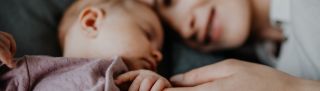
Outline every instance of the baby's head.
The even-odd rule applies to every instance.
[[[129,67],[129,69],[142,69],[142,68],[154,70],[158,62],[162,59],[162,55],[160,51],[162,46],[163,38],[163,32],[158,18],[154,12],[148,6],[141,3],[135,0],[80,0],[72,5],[67,11],[64,16],[59,29],[59,38],[63,49],[63,53],[64,57],[74,57],[97,58],[110,58],[116,56],[121,56]]]

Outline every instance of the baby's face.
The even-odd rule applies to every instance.
[[[154,12],[150,8],[145,5],[140,4],[131,2],[133,3],[127,3],[124,8],[120,7],[116,7],[115,9],[97,8],[87,9],[83,11],[82,15],[80,15],[80,21],[82,28],[77,32],[66,37],[69,42],[72,42],[72,40],[79,41],[77,42],[69,43],[66,41],[64,52],[64,56],[76,57],[103,58],[108,58],[116,56],[119,56],[123,58],[125,63],[129,66],[129,69],[148,69],[155,70],[157,65],[162,59],[162,55],[160,51],[162,46],[163,38],[163,32],[158,18]],[[80,53],[76,50],[85,50],[86,54]],[[75,36],[77,37],[70,37]],[[79,46],[81,47],[74,47]],[[99,16],[102,15],[102,17]]]
[[[162,17],[174,28],[176,32],[180,34],[183,39],[192,47],[199,49],[203,51],[210,51],[228,48],[232,48],[240,46],[246,39],[248,37],[250,24],[250,0],[156,0],[156,5],[159,10]]]

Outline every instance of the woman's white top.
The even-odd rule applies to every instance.
[[[320,80],[320,0],[271,0],[271,11],[270,16],[275,26],[280,24],[284,34],[286,36],[287,40],[282,44],[279,57],[277,58],[273,56],[266,49],[271,46],[267,43],[257,45],[257,52],[260,58],[268,64],[275,67],[280,70],[289,74],[306,79],[315,80]]]

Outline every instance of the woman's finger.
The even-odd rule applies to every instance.
[[[187,86],[187,87],[191,86],[195,86],[201,84],[206,83],[219,79],[229,76],[233,74],[238,64],[240,64],[240,61],[238,60],[232,59],[228,59],[221,62],[214,64],[195,69],[186,73],[180,74],[172,77],[170,80],[174,85],[181,86]]]

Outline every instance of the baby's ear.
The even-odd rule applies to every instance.
[[[101,23],[103,18],[104,12],[101,8],[91,7],[87,7],[89,8],[85,8],[80,14],[79,19],[83,30],[82,31],[86,34],[91,37],[95,37],[97,36],[99,31],[98,27]]]

